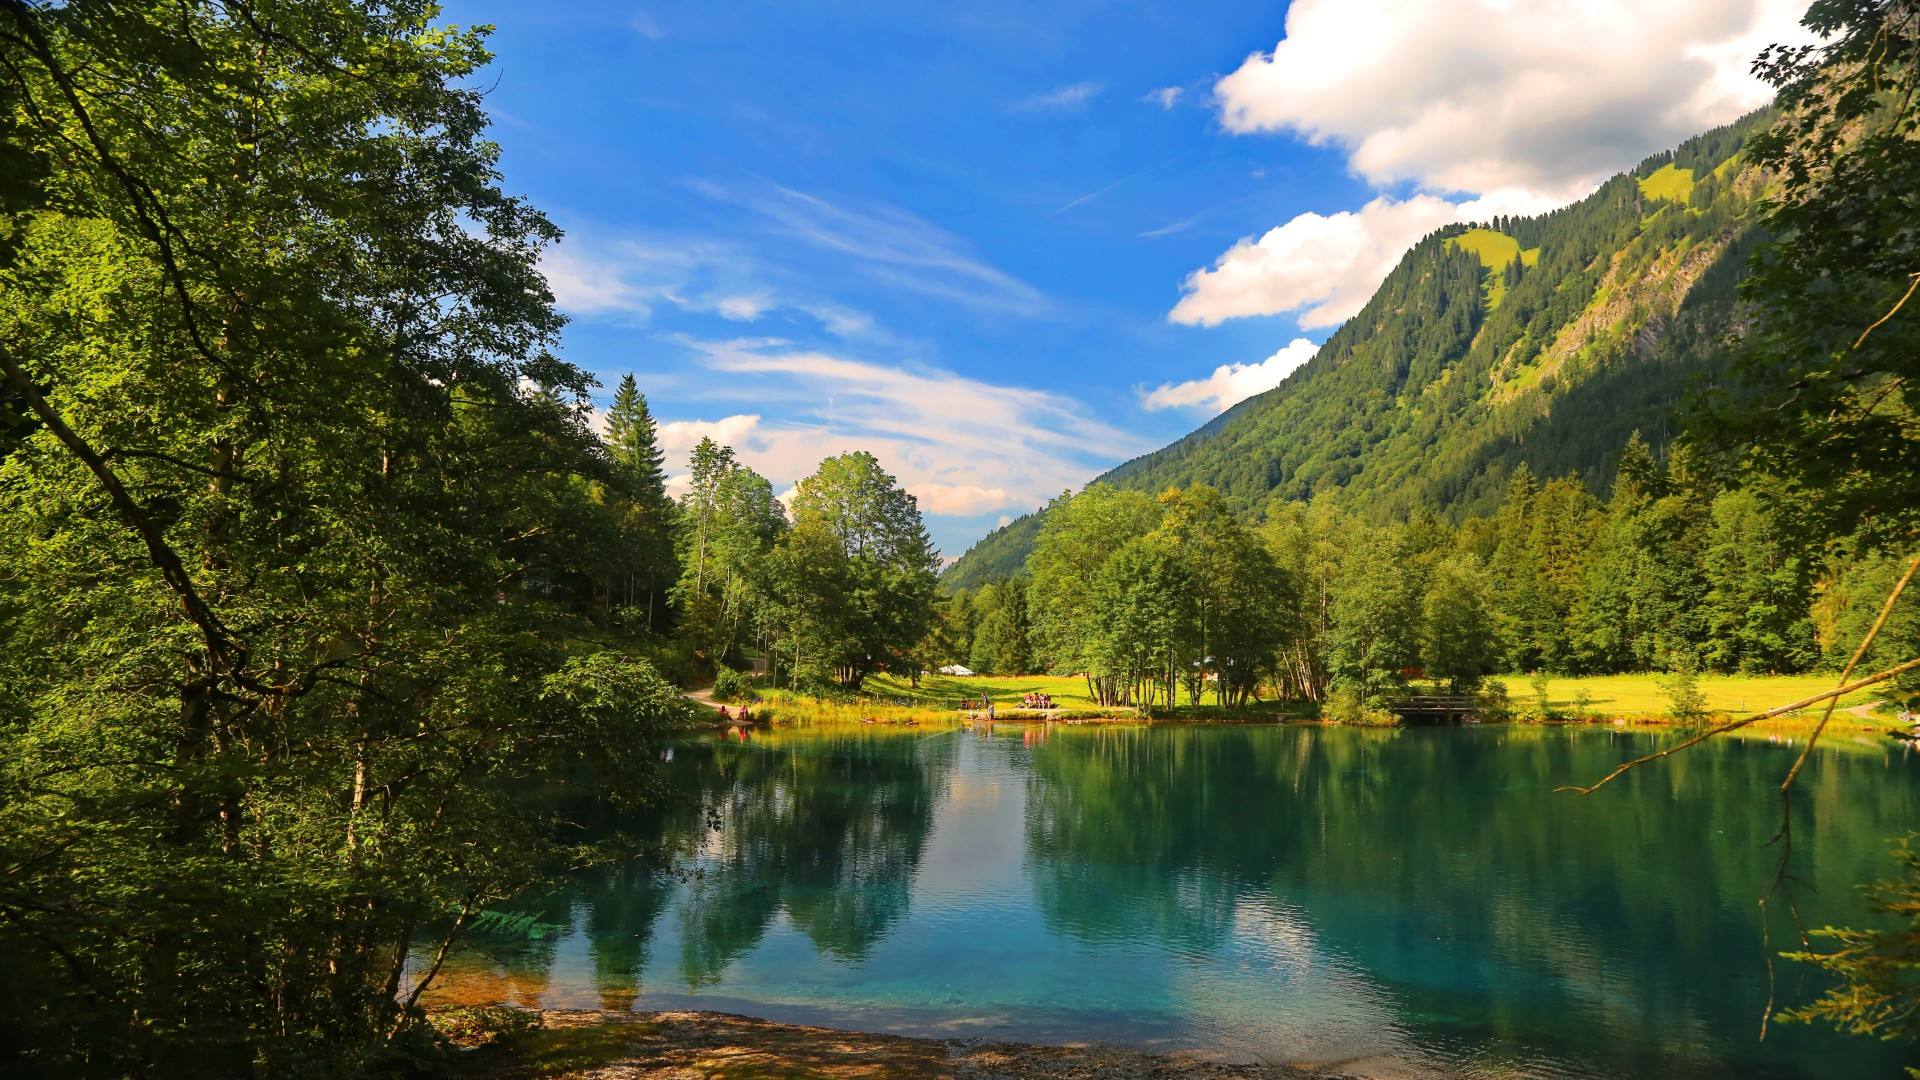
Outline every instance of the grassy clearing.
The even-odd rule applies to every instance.
[[[1648,199],[1663,200],[1684,204],[1689,200],[1694,184],[1693,170],[1677,167],[1670,162],[1638,182],[1642,195]]]
[[[1483,228],[1473,228],[1446,241],[1449,248],[1467,251],[1477,256],[1483,266],[1495,270],[1502,269],[1521,256],[1519,244],[1514,238],[1494,230]]]
[[[1504,300],[1505,282],[1500,272],[1518,258],[1527,266],[1538,261],[1539,249],[1528,249],[1532,256],[1530,261],[1515,239],[1497,231],[1483,228],[1475,228],[1446,241],[1448,247],[1469,252],[1475,255],[1484,267],[1492,271],[1483,283],[1483,296],[1488,311],[1496,310]]]
[[[867,679],[863,695],[845,698],[816,698],[780,690],[765,690],[751,707],[757,719],[792,726],[877,723],[923,726],[955,723],[964,716],[960,703],[990,695],[1001,718],[1016,719],[1023,694],[1047,693],[1059,708],[1055,720],[1129,717],[1134,710],[1097,707],[1091,700],[1083,678],[1042,674],[1013,676],[924,676],[916,688],[907,678],[881,674]],[[1575,677],[1551,676],[1547,682],[1549,702],[1557,714],[1606,720],[1665,721],[1671,703],[1656,674]],[[1699,684],[1708,712],[1732,718],[1763,711],[1820,693],[1834,686],[1832,674],[1785,676],[1700,676]],[[1155,710],[1156,719],[1204,722],[1299,719],[1312,711],[1298,704],[1266,702],[1227,712],[1212,704]],[[1891,713],[1878,707],[1870,692],[1856,692],[1840,701],[1846,723],[1882,730],[1893,724]],[[1532,705],[1535,694],[1528,675],[1500,676],[1516,706]],[[1765,731],[1796,732],[1808,727],[1818,716],[1818,708],[1762,724]]]
[[[1550,676],[1547,686],[1548,699],[1555,710],[1571,713],[1579,708],[1582,691],[1590,698],[1585,710],[1599,717],[1656,718],[1668,716],[1671,703],[1656,674],[1572,677]],[[1736,717],[1772,709],[1831,689],[1835,684],[1832,674],[1780,676],[1700,676],[1699,684],[1708,712]],[[1531,703],[1534,692],[1528,675],[1510,675],[1501,677],[1515,703]],[[1863,691],[1848,695],[1839,704],[1844,710],[1875,703],[1871,693]],[[1800,721],[1817,719],[1818,708],[1794,718],[1782,718],[1784,726],[1794,726]],[[1884,727],[1886,720],[1876,708],[1873,723]]]

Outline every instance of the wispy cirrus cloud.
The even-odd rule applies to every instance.
[[[1185,87],[1175,85],[1155,89],[1144,95],[1143,100],[1156,104],[1163,110],[1171,111],[1185,94]]]
[[[1104,85],[1096,81],[1081,81],[1011,102],[1008,106],[1010,112],[1071,112],[1081,110],[1104,92]]]
[[[931,515],[972,516],[1005,510],[1026,511],[1148,447],[1143,439],[1100,420],[1076,400],[1051,392],[986,382],[934,368],[881,363],[797,347],[776,339],[694,342],[704,366],[750,400],[781,404],[780,418],[761,411],[664,424],[661,430],[671,473],[684,475],[687,454],[703,434],[734,447],[740,458],[783,488],[810,474],[822,458],[853,450],[872,451]]]
[[[875,201],[851,205],[771,183],[735,189],[704,181],[693,186],[710,198],[748,210],[778,237],[844,258],[856,271],[883,284],[980,309],[1029,316],[1046,310],[1049,304],[1040,290],[998,269],[976,254],[965,240],[904,209]]]
[[[596,228],[582,228],[543,253],[539,264],[560,309],[574,316],[605,317],[645,322],[662,306],[751,324],[778,310],[810,318],[830,334],[845,338],[878,336],[878,330],[871,315],[780,282],[786,276],[731,243],[676,236],[608,235]]]

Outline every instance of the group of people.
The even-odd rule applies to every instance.
[[[1036,692],[1023,695],[1023,708],[1035,710],[1052,710],[1055,706],[1049,694]]]
[[[747,704],[741,704],[736,715],[730,715],[727,706],[721,705],[718,709],[721,719],[730,723],[744,726],[752,723],[752,717]]]

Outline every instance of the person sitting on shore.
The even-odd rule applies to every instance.
[[[739,708],[738,717],[738,723],[743,726],[751,724],[752,720],[749,708],[745,703]]]
[[[720,717],[723,721],[730,721],[731,718],[727,708],[725,705],[719,705],[718,710]]]

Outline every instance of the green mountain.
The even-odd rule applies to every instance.
[[[1177,442],[1112,469],[1098,481],[1152,492],[1201,482],[1220,488],[1255,515],[1274,497],[1303,500],[1325,495],[1367,518],[1386,520],[1425,511],[1452,520],[1495,510],[1510,473],[1523,462],[1539,477],[1577,474],[1598,490],[1611,478],[1619,451],[1635,429],[1656,449],[1674,435],[1676,404],[1721,369],[1721,345],[1736,328],[1735,289],[1757,237],[1749,212],[1764,183],[1738,152],[1746,135],[1767,123],[1769,113],[1759,113],[1648,159],[1579,202],[1545,215],[1444,228],[1414,244],[1362,310],[1329,337],[1314,358],[1275,388],[1241,402]],[[1045,511],[1024,517],[981,540],[947,571],[943,584],[957,590],[1020,571]]]

